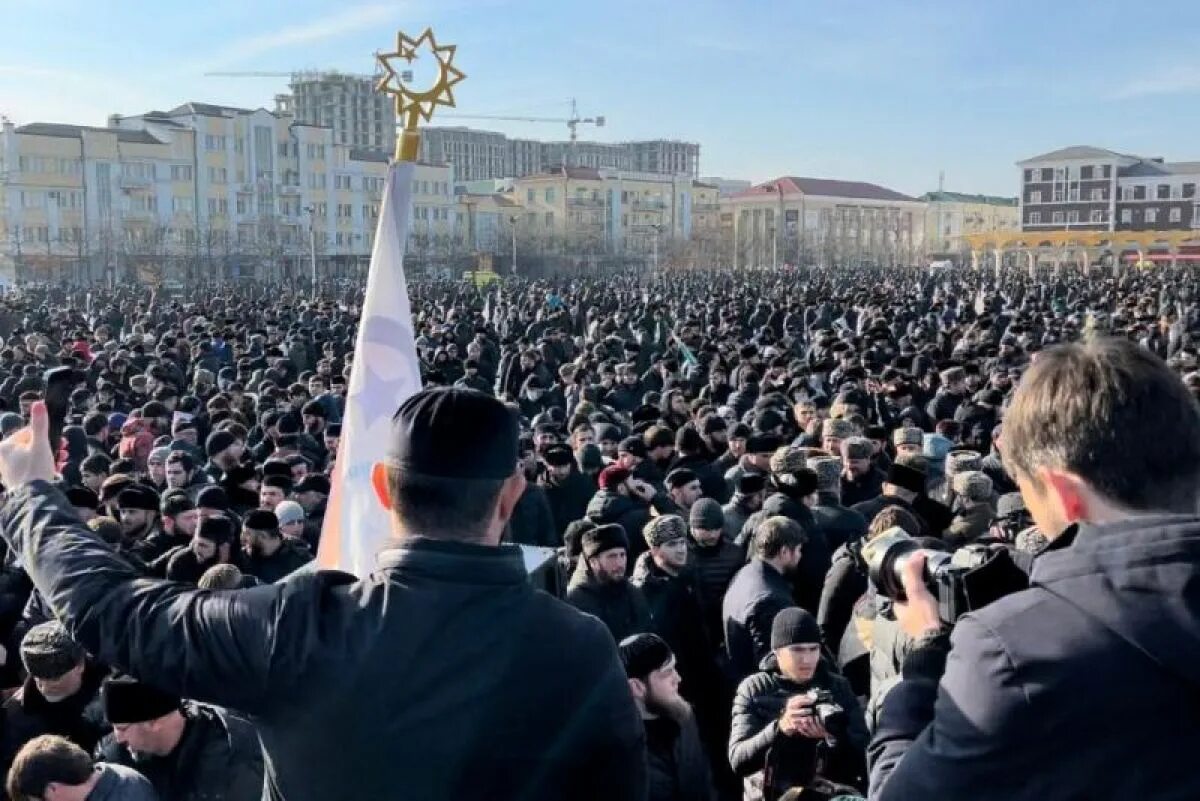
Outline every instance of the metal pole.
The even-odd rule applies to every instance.
[[[310,219],[310,250],[312,281],[312,291],[314,299],[317,297],[317,265],[315,245],[316,241],[315,236],[315,228]]]
[[[658,240],[659,232],[656,227],[653,242],[653,262],[654,272],[657,276],[659,270],[658,255]]]
[[[511,226],[511,234],[512,262],[511,269],[514,276],[517,274],[517,248],[516,225],[516,216],[510,218]]]

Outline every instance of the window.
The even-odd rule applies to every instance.
[[[1132,210],[1127,208],[1121,210],[1120,217],[1120,221],[1124,224],[1128,224],[1132,223]]]
[[[209,182],[215,184],[226,184],[228,175],[226,168],[209,167],[208,170],[209,178]]]
[[[337,216],[342,219],[352,218],[353,214],[351,204],[337,204]]]
[[[22,208],[42,208],[45,204],[45,196],[39,192],[31,192],[21,191],[21,204]]]
[[[1195,196],[1195,191],[1196,185],[1193,183],[1184,183],[1182,186],[1182,198],[1191,198]]]
[[[1065,198],[1064,191],[1062,187],[1056,187],[1053,192],[1054,202],[1063,202]]]
[[[1145,211],[1145,216],[1144,221],[1148,224],[1153,224],[1157,222],[1157,218],[1158,210],[1154,207],[1148,207]]]
[[[1093,188],[1090,193],[1090,197],[1092,201],[1102,201],[1106,199],[1105,194],[1105,190],[1102,188]]]
[[[1122,201],[1132,200],[1134,194],[1133,187],[1125,186],[1124,187],[1120,187],[1119,196]]]
[[[1085,165],[1080,168],[1080,176],[1081,180],[1089,180],[1093,178],[1093,172],[1094,168],[1090,165]]]
[[[554,216],[553,212],[545,212],[545,227],[552,227],[554,224]]]
[[[1068,180],[1069,175],[1068,168],[1064,167],[1059,167],[1054,169],[1053,179],[1057,182],[1064,182]]]
[[[1065,220],[1064,212],[1060,211],[1055,211],[1052,215],[1052,224],[1063,224]]]
[[[1136,200],[1143,200],[1147,198],[1147,186],[1135,186],[1133,189],[1133,198]]]
[[[553,188],[547,188],[544,192],[544,199],[547,204],[555,202],[555,192]]]
[[[1042,182],[1048,182],[1053,180],[1054,175],[1054,171],[1050,168],[1042,168],[1040,177]]]
[[[309,175],[309,189],[326,189],[326,176],[323,174],[318,174],[314,173]]]
[[[1030,191],[1028,203],[1039,204],[1042,202],[1042,192],[1039,190]]]
[[[1167,184],[1159,184],[1156,188],[1156,199],[1169,199],[1170,195],[1170,186]]]
[[[535,190],[531,189],[527,189],[526,198],[528,203],[533,203],[535,200]]]
[[[1024,170],[1024,179],[1026,183],[1034,181],[1034,170],[1028,168]]]
[[[1078,210],[1073,210],[1068,212],[1067,220],[1068,224],[1075,224],[1079,223],[1080,219],[1080,214]]]
[[[1112,166],[1107,164],[1102,166],[1102,174],[1103,178],[1111,178],[1112,170]]]
[[[1180,223],[1182,220],[1182,209],[1178,207],[1174,207],[1169,210],[1169,221],[1172,223]]]
[[[1104,212],[1101,210],[1092,210],[1090,213],[1090,223],[1104,223]]]
[[[1068,199],[1071,201],[1080,201],[1080,193],[1078,185],[1070,187],[1068,194]]]
[[[239,194],[236,199],[236,206],[235,206],[237,214],[242,215],[246,214],[248,207],[248,196]]]
[[[175,213],[192,213],[194,210],[194,200],[191,198],[176,197],[172,199],[172,211]]]
[[[191,181],[193,178],[193,168],[189,165],[171,165],[171,179],[174,181]]]

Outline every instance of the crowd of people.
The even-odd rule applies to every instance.
[[[904,620],[909,604],[876,586],[864,547],[884,536],[911,538],[927,552],[1007,551],[1028,568],[1061,532],[1048,530],[1005,457],[1011,407],[1021,378],[1057,344],[1114,337],[1162,360],[1186,394],[1200,395],[1200,304],[1193,275],[1168,271],[1030,274],[845,268],[524,281],[410,284],[417,359],[425,387],[454,387],[497,398],[519,422],[518,465],[524,480],[504,523],[503,541],[556,549],[543,584],[567,604],[599,620],[610,635],[642,727],[646,796],[655,801],[881,796],[892,769],[901,725],[886,703],[933,641]],[[148,289],[25,288],[0,300],[0,437],[12,437],[30,422],[50,368],[77,369],[55,469],[71,510],[137,574],[221,593],[255,593],[305,568],[319,549],[363,299],[361,286],[326,287],[315,296],[281,287],[212,286],[173,299]],[[207,704],[179,690],[181,679],[161,680],[85,647],[54,596],[36,588],[27,559],[14,548],[0,572],[0,683],[4,688],[0,757],[11,799],[253,799],[277,788],[252,709]],[[460,475],[465,506],[477,479]]]

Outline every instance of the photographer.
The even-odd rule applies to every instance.
[[[1195,595],[1200,564],[1200,408],[1178,378],[1155,356],[1127,340],[1093,340],[1042,351],[1019,385],[1005,419],[1004,459],[1036,524],[1051,542],[1035,561],[1029,589],[1007,596],[959,620],[951,638],[943,630],[936,601],[925,585],[924,557],[916,556],[900,566],[907,603],[895,604],[897,620],[918,642],[904,662],[902,680],[884,700],[877,734],[870,747],[872,799],[1107,799],[1200,798],[1200,777],[1191,758],[1200,746],[1200,729],[1195,706],[1200,625]]]
[[[861,784],[863,751],[868,739],[862,710],[848,683],[821,658],[820,632],[814,617],[802,609],[792,606],[776,614],[771,630],[771,652],[761,663],[762,670],[741,682],[734,703],[728,758],[736,774],[744,779],[744,801],[774,801],[792,787],[812,785],[817,778],[840,782]]]

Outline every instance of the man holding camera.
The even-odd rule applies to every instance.
[[[814,616],[799,607],[789,607],[776,614],[771,627],[771,653],[763,660],[760,671],[741,682],[734,703],[728,758],[736,774],[744,779],[744,801],[772,801],[792,787],[810,787],[817,778],[843,782],[862,782],[863,752],[868,739],[863,712],[848,682],[821,659],[821,636]]]
[[[1043,351],[1023,378],[1004,420],[1003,458],[1037,526],[1051,542],[1035,561],[1029,587],[959,619],[951,637],[944,631],[920,555],[905,561],[900,571],[907,602],[895,604],[897,620],[918,642],[903,664],[903,679],[884,700],[877,735],[871,745],[871,799],[1108,799],[1200,798],[1200,774],[1193,765],[1200,739],[1196,700],[1200,693],[1200,519],[1200,408],[1179,379],[1157,357],[1129,341],[1099,339]]]

